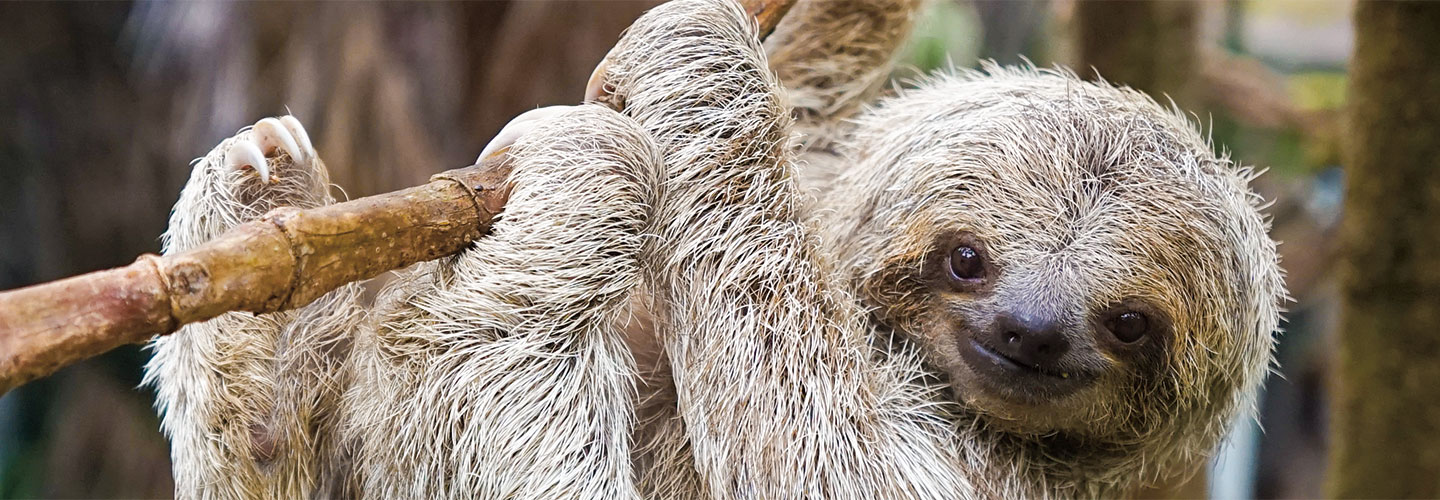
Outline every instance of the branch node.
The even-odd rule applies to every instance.
[[[153,271],[157,280],[166,292],[163,297],[165,304],[164,309],[167,313],[167,324],[163,326],[163,330],[167,332],[177,330],[181,325],[181,321],[175,309],[175,304],[172,299],[175,289],[166,270],[163,258],[155,254],[147,253],[139,256],[136,262],[146,262]]]
[[[285,294],[279,301],[277,310],[299,306],[290,303],[303,278],[306,262],[300,247],[300,241],[291,235],[286,225],[290,218],[300,211],[293,207],[280,207],[274,209],[262,216],[261,220],[267,221],[277,229],[285,240],[293,262],[290,282]]]

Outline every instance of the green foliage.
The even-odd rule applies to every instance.
[[[1312,71],[1290,75],[1287,79],[1287,85],[1289,93],[1298,108],[1308,110],[1338,110],[1344,106],[1348,79],[1342,71]]]
[[[962,6],[959,2],[937,1],[929,4],[919,17],[913,35],[901,52],[899,61],[902,68],[918,70],[922,74],[953,65],[957,67],[970,67],[976,63],[980,49],[981,34],[983,29],[974,8],[968,4]]]

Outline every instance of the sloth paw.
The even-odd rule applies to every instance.
[[[313,146],[305,129],[295,117],[288,115],[262,119],[223,143],[208,158],[216,175],[210,178],[219,183],[216,191],[225,192],[245,208],[247,218],[253,212],[263,213],[271,209],[282,206],[310,208],[331,203],[328,175]]]
[[[279,118],[264,118],[251,127],[247,136],[243,131],[230,145],[224,156],[224,164],[227,169],[234,171],[254,172],[261,183],[278,184],[284,169],[295,167],[308,168],[317,157],[316,153],[304,128],[295,117],[287,115]]]
[[[520,138],[546,121],[574,109],[578,106],[557,105],[534,109],[518,115],[505,125],[502,129],[484,148],[476,161],[478,163],[493,155],[506,150]]]
[[[173,210],[167,236],[168,250],[183,250],[199,244],[238,224],[259,218],[272,209],[283,206],[311,208],[331,203],[328,175],[303,126],[292,116],[263,119],[222,142],[194,164],[190,178]]]

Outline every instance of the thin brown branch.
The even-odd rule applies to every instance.
[[[118,347],[175,331],[185,324],[206,320],[230,311],[273,312],[300,307],[349,282],[368,279],[386,271],[456,253],[487,233],[494,217],[502,210],[507,199],[510,167],[501,154],[480,164],[439,174],[426,185],[308,210],[280,208],[255,221],[245,223],[190,251],[166,256],[144,255],[128,266],[0,293],[0,394],[29,381],[48,375],[64,366]],[[748,12],[757,16],[762,38],[771,32],[796,0],[742,0]]]
[[[502,154],[484,163],[439,174],[426,185],[308,210],[285,207],[274,210],[258,220],[242,224],[195,249],[167,256],[143,255],[132,265],[0,293],[0,393],[78,360],[97,355],[124,344],[142,341],[154,335],[171,333],[184,324],[206,320],[230,311],[269,312],[298,308],[347,283],[370,278],[386,271],[455,253],[486,233],[494,216],[502,209],[509,190],[503,185],[510,172]]]
[[[763,40],[770,35],[794,5],[796,0],[740,0],[748,12],[756,17],[759,27],[759,38]]]

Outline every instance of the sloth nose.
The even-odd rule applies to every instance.
[[[1042,317],[1000,314],[992,326],[992,342],[999,353],[1022,365],[1038,369],[1054,368],[1055,364],[1069,350],[1069,344],[1058,321]]]

